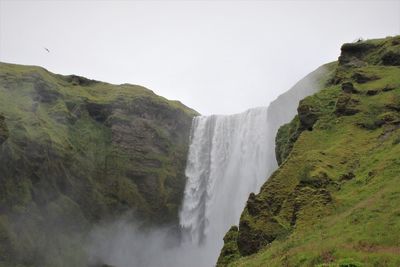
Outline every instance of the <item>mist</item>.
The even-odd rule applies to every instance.
[[[275,137],[279,127],[293,118],[297,111],[296,107],[301,99],[318,91],[331,75],[332,64],[322,66],[299,81],[290,89],[266,107],[255,108],[239,114],[203,116],[195,117],[193,121],[186,170],[187,182],[179,218],[179,224],[161,227],[146,227],[145,223],[127,218],[122,218],[118,220],[98,225],[90,232],[87,246],[89,261],[92,265],[107,264],[118,267],[182,267],[189,266],[198,267],[215,266],[223,244],[223,237],[232,225],[237,225],[242,211],[251,192],[257,193],[262,185],[277,167],[275,152]]]
[[[114,1],[0,1],[0,61],[40,66],[60,74],[74,74],[114,84],[137,84],[150,89],[163,98],[152,96],[152,101],[140,94],[131,97],[138,103],[124,103],[126,95],[118,95],[119,87],[107,98],[108,90],[88,94],[84,87],[65,78],[56,83],[53,75],[48,85],[38,90],[35,81],[40,85],[41,77],[33,74],[27,80],[5,70],[3,108],[0,119],[10,128],[10,137],[0,145],[0,169],[14,187],[0,184],[4,194],[15,191],[10,197],[10,217],[0,217],[0,238],[5,237],[4,246],[28,267],[38,262],[43,266],[138,267],[206,267],[215,265],[224,242],[223,237],[232,225],[237,225],[250,193],[256,193],[278,167],[275,155],[275,139],[278,128],[295,117],[299,100],[318,91],[329,77],[332,67],[323,66],[301,80],[308,73],[324,63],[335,61],[340,53],[340,45],[362,38],[379,38],[400,33],[400,1]],[[186,154],[186,148],[172,149],[174,145],[182,145],[185,141],[171,142],[177,132],[189,132],[191,116],[180,126],[176,114],[186,114],[186,108],[166,99],[180,100],[186,106],[204,115],[193,118],[185,176],[182,168],[178,174],[165,165],[185,166],[185,160],[178,157],[176,153]],[[147,223],[162,213],[170,224],[158,226]],[[136,204],[144,214],[141,218],[132,209]],[[164,182],[170,177],[173,185],[166,189]],[[182,201],[183,183],[186,175],[186,185]],[[115,204],[115,213],[106,209]],[[179,200],[167,204],[167,198]],[[179,194],[169,194],[176,187]],[[23,96],[24,82],[26,92],[32,93]],[[132,168],[120,168],[124,164]]]
[[[181,240],[182,236],[179,230],[176,226],[153,227],[146,227],[143,222],[130,220],[122,218],[116,221],[97,225],[90,233],[88,237],[87,244],[88,261],[90,265],[97,266],[104,264],[119,267],[127,267],[182,266],[192,266],[196,267],[207,266],[213,266],[215,263],[209,256],[216,248],[212,246],[198,246],[198,244]]]
[[[184,196],[180,203],[181,209],[173,224],[160,226],[150,225],[132,210],[124,216],[112,220],[107,216],[91,222],[85,216],[79,206],[68,197],[61,195],[44,206],[40,201],[36,206],[32,204],[26,211],[27,215],[11,218],[10,228],[19,235],[9,243],[18,242],[23,249],[20,260],[27,263],[40,262],[42,266],[90,266],[97,267],[106,264],[117,267],[148,266],[182,267],[186,266],[203,267],[215,265],[223,244],[223,237],[230,227],[238,224],[241,213],[251,192],[257,193],[260,187],[277,167],[275,155],[275,136],[279,126],[291,120],[296,113],[296,108],[300,99],[317,91],[329,78],[332,64],[321,67],[300,81],[287,92],[275,100],[267,107],[254,108],[240,114],[201,116],[195,117],[192,124],[185,176],[187,177]],[[63,176],[55,172],[51,177],[62,181]],[[31,151],[37,151],[37,147],[32,146]],[[29,114],[34,115],[34,110],[28,110]],[[28,98],[33,98],[34,94],[29,94]],[[78,177],[80,182],[86,177]],[[41,240],[36,245],[35,240]]]

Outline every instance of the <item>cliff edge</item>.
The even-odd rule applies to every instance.
[[[133,211],[135,217],[154,224],[176,223],[186,180],[184,173],[192,117],[198,114],[177,101],[170,101],[143,87],[129,84],[113,85],[74,75],[64,76],[51,73],[40,67],[0,63],[0,266],[86,266],[82,242],[85,234],[91,226],[103,220],[112,219]]]
[[[296,118],[279,129],[276,139],[276,155],[280,165],[263,186],[259,194],[251,194],[241,217],[239,225],[231,228],[224,238],[225,244],[218,260],[218,266],[400,266],[400,240],[398,236],[400,229],[400,189],[399,184],[400,178],[400,36],[344,44],[333,77],[329,79],[319,92],[302,100],[298,106]]]

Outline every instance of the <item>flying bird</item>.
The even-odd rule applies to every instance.
[[[44,48],[49,54],[50,50],[48,48],[44,47]]]

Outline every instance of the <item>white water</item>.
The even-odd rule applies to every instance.
[[[293,118],[300,99],[317,91],[320,77],[324,77],[325,70],[323,66],[301,80],[290,90],[271,103],[268,108],[255,108],[240,114],[221,116],[217,115],[196,117],[193,121],[186,173],[188,178],[180,216],[180,223],[183,230],[183,240],[179,241],[169,227],[145,231],[130,221],[120,220],[93,230],[89,241],[88,250],[91,263],[107,263],[117,267],[207,267],[214,266],[223,244],[223,237],[231,225],[237,225],[242,211],[250,192],[258,192],[261,186],[276,168],[275,149],[275,136],[279,127]]]
[[[186,185],[182,209],[180,213],[180,223],[184,231],[184,241],[200,245],[200,249],[210,250],[208,256],[210,261],[208,266],[213,266],[223,245],[223,236],[231,226],[237,224],[250,192],[258,192],[259,188],[276,166],[275,159],[269,159],[270,151],[274,149],[273,139],[267,121],[267,108],[262,107],[248,110],[244,113],[226,116],[222,115],[202,116],[196,117],[193,121],[186,173],[188,180]]]
[[[249,110],[240,114],[221,116],[223,115],[200,116],[193,119],[186,171],[187,180],[182,207],[180,214],[180,223],[182,230],[182,240],[176,242],[168,233],[169,229],[158,229],[151,231],[143,232],[136,226],[124,221],[117,222],[107,227],[101,227],[93,232],[92,243],[96,246],[91,248],[92,262],[106,262],[118,267],[187,267],[210,267],[215,265],[220,251],[223,245],[223,237],[232,225],[238,225],[240,215],[251,192],[257,192],[272,171],[277,167],[274,154],[274,139],[276,128],[268,124],[267,108],[262,107]]]

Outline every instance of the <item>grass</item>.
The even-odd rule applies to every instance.
[[[305,110],[317,118],[310,128],[307,120],[301,120],[301,116],[309,116],[309,114],[299,114],[300,120],[296,117],[291,123],[281,128],[277,138],[277,151],[284,151],[280,167],[263,186],[259,194],[248,201],[240,222],[236,240],[228,242],[231,248],[235,243],[239,252],[231,261],[219,260],[220,265],[239,266],[400,266],[400,208],[400,188],[398,184],[400,177],[400,129],[399,125],[400,69],[396,66],[382,66],[379,59],[397,38],[371,41],[376,47],[361,57],[369,63],[363,66],[353,67],[339,65],[334,81],[351,81],[358,92],[351,94],[343,93],[339,82],[328,83],[323,90],[301,101],[300,105],[308,106]],[[351,99],[344,108],[351,108],[357,111],[351,114],[338,113],[338,99],[344,96]],[[287,230],[285,235],[280,235],[271,228],[271,217]],[[358,83],[354,81],[355,73],[362,73],[374,79]],[[260,243],[260,239],[271,234],[274,238],[273,242]],[[251,251],[250,255],[244,253],[249,246],[259,244],[258,248]],[[371,95],[370,90],[378,91]]]
[[[191,120],[197,113],[176,101],[170,101],[141,86],[125,84],[113,85],[76,76],[65,76],[53,74],[40,67],[0,63],[0,266],[62,266],[85,266],[85,257],[82,242],[88,227],[106,218],[115,218],[129,211],[135,210],[135,215],[149,224],[175,223],[185,184],[184,172]]]

